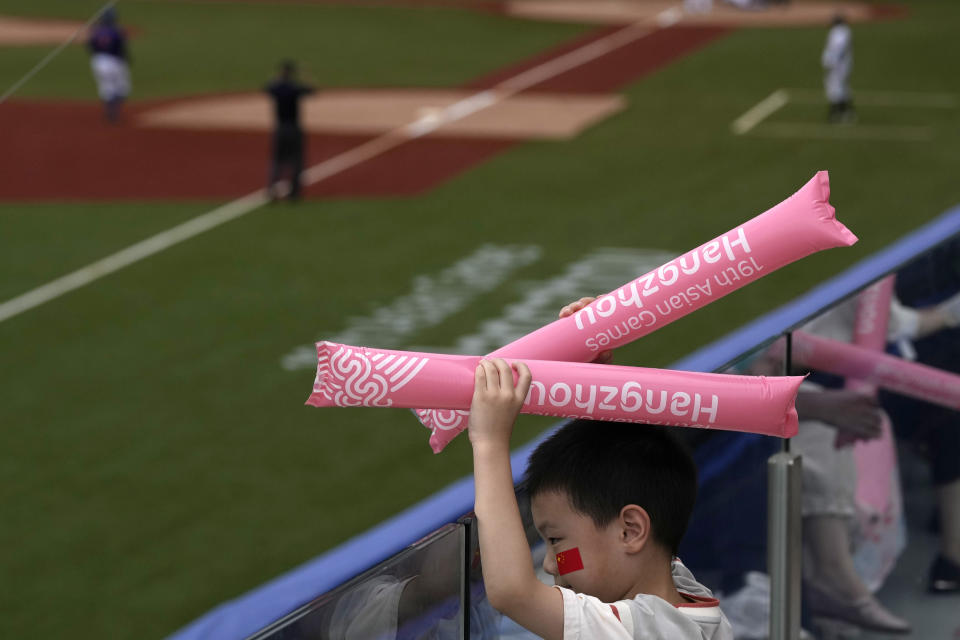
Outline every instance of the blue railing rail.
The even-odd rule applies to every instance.
[[[235,599],[224,603],[170,636],[171,640],[239,640],[249,637],[306,604],[393,556],[432,532],[457,520],[472,510],[474,499],[473,478],[468,476],[452,484],[432,496],[305,564]],[[673,364],[672,369],[695,371],[717,371],[755,347],[795,328],[836,302],[847,297],[960,232],[960,208],[960,204],[935,219],[788,303],[727,335]],[[528,457],[537,444],[549,435],[549,431],[512,453],[512,464],[515,483],[519,481],[525,471]]]

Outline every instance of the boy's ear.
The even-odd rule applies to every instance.
[[[619,516],[621,532],[621,542],[628,553],[635,553],[641,551],[652,537],[650,518],[646,510],[635,504],[623,506]]]

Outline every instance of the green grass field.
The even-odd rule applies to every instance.
[[[3,379],[0,408],[0,637],[144,638],[165,636],[222,601],[248,590],[351,537],[471,471],[468,442],[462,437],[439,457],[429,453],[426,432],[407,411],[304,408],[314,375],[308,370],[286,371],[279,360],[294,347],[342,331],[349,321],[410,292],[417,276],[435,274],[487,243],[539,245],[541,257],[439,324],[410,336],[409,345],[450,345],[523,295],[522,282],[547,279],[597,247],[647,248],[682,253],[781,201],[820,169],[830,169],[837,216],[861,237],[855,248],[815,255],[632,345],[617,356],[622,364],[664,365],[789,299],[960,202],[960,109],[862,107],[860,125],[928,126],[936,133],[930,141],[813,139],[731,135],[729,123],[778,87],[819,88],[823,29],[741,30],[627,88],[628,109],[569,142],[527,142],[419,198],[332,200],[264,208],[0,324]],[[133,43],[135,99],[254,89],[267,78],[279,57],[296,56],[323,86],[449,86],[463,83],[590,30],[587,26],[538,23],[467,10],[129,1],[120,3],[121,19],[141,30]],[[0,203],[0,302],[217,206],[218,202],[168,203]],[[960,95],[952,54],[960,5],[926,0],[912,3],[905,20],[855,26],[855,89]],[[85,53],[75,46],[35,78],[18,95],[33,98],[94,98]],[[86,18],[100,2],[0,0],[0,13]],[[0,49],[0,90],[27,71],[49,48]],[[826,106],[790,104],[769,119],[821,124]],[[544,429],[550,420],[522,419],[517,443]]]

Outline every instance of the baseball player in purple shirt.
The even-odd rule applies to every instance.
[[[87,44],[91,54],[91,66],[98,90],[99,96],[104,105],[106,119],[110,122],[117,122],[120,105],[129,94],[131,86],[128,63],[129,57],[124,30],[116,25],[116,11],[111,7],[103,12],[97,24],[90,33]]]

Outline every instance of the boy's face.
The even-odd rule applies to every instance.
[[[530,502],[534,524],[542,539],[546,542],[547,548],[543,564],[544,571],[554,577],[555,584],[570,588],[577,592],[594,596],[605,602],[614,602],[623,598],[625,594],[620,580],[624,567],[620,544],[620,528],[616,518],[606,527],[598,528],[591,518],[574,510],[566,494],[552,491],[535,495]],[[563,562],[567,567],[558,567],[557,554],[563,554]],[[582,568],[578,569],[577,554],[574,549],[578,550]]]

